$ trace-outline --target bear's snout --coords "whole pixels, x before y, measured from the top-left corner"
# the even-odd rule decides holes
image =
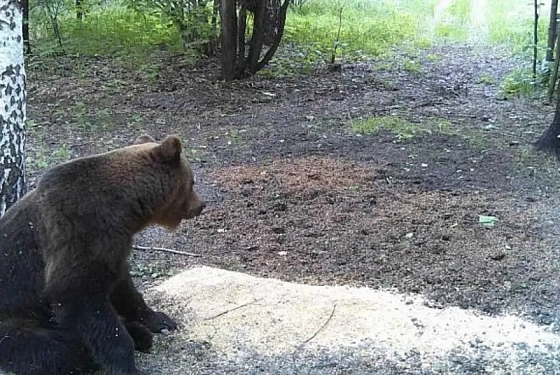
[[[199,201],[199,203],[195,209],[193,210],[194,216],[199,216],[206,207],[206,202],[203,201]]]

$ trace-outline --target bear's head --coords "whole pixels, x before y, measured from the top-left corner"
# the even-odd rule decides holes
[[[176,136],[172,135],[165,138],[161,143],[157,143],[150,135],[141,135],[135,141],[132,147],[137,148],[143,153],[146,152],[152,161],[165,166],[169,177],[168,186],[170,193],[165,197],[164,201],[153,214],[152,223],[163,226],[171,230],[176,229],[183,219],[191,219],[201,214],[206,205],[200,198],[194,189],[195,181],[193,173],[187,160],[182,151],[182,144],[180,139]]]

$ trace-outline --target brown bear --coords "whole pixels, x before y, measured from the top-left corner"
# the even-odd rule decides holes
[[[160,225],[172,230],[176,229],[183,219],[190,219],[200,215],[205,205],[194,190],[194,178],[188,162],[183,154],[181,140],[175,136],[168,136],[158,145],[151,136],[138,137],[133,145],[93,156],[80,158],[58,165],[45,172],[34,189],[13,205],[0,220],[0,369],[20,375],[56,375],[79,374],[101,369],[112,375],[143,374],[135,365],[134,350],[148,351],[152,343],[152,332],[176,328],[176,324],[166,315],[148,307],[132,282],[128,266],[128,257],[131,253],[133,236],[147,226]]]

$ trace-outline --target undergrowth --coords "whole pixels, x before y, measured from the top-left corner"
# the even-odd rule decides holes
[[[149,56],[166,51],[176,53],[185,51],[182,46],[180,37],[171,24],[163,22],[161,18],[154,15],[137,13],[122,6],[115,6],[99,8],[86,14],[82,21],[77,20],[74,12],[69,11],[59,14],[58,19],[60,40],[54,36],[51,23],[46,21],[43,13],[35,12],[30,23],[30,28],[34,58],[48,58],[62,55],[93,57],[101,56],[111,57],[140,67]]]
[[[358,61],[374,57],[391,56],[393,48],[403,44],[412,45],[416,48],[429,46],[430,42],[426,37],[424,30],[427,26],[426,15],[430,13],[434,0],[389,1],[345,0],[309,0],[296,11],[290,13],[287,18],[284,35],[284,58],[280,57],[276,58],[264,73],[274,75],[278,74],[282,75],[297,72],[307,72],[316,66],[330,62],[336,45],[335,60],[348,62]]]
[[[340,30],[337,53],[346,59],[360,58],[364,54],[374,56],[384,55],[391,47],[405,41],[420,41],[423,24],[421,7],[414,9],[413,4],[428,3],[419,1],[412,1],[406,7],[398,1],[378,1],[374,2],[361,0],[347,1],[338,1],[316,0],[308,2],[299,12],[290,14],[287,20],[285,32],[285,41],[302,46],[306,46],[311,50],[328,52],[332,51]]]
[[[527,61],[531,55],[532,31],[532,4],[515,0],[490,1],[454,0],[306,0],[301,6],[291,7],[286,22],[283,42],[277,55],[262,73],[270,75],[288,75],[296,73],[307,73],[317,66],[330,62],[336,45],[335,61],[355,61],[373,58],[390,57],[395,50],[407,50],[428,47],[436,43],[475,41],[484,45],[504,45],[512,53],[517,54]],[[62,52],[78,56],[110,56],[137,64],[145,61],[147,56],[165,53],[185,53],[194,60],[199,55],[186,47],[172,21],[156,8],[149,11],[135,11],[125,6],[127,0],[119,0],[90,7],[82,22],[77,20],[72,0],[40,0],[33,10],[30,24],[35,52],[40,56],[48,56]],[[525,72],[515,72],[506,83],[506,91],[523,94],[527,91]],[[545,7],[541,7],[539,34],[539,56],[543,56],[548,16]],[[60,42],[53,32],[53,13],[60,30]],[[200,26],[192,24],[188,29],[195,29]]]

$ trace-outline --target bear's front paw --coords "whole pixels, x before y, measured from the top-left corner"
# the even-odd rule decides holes
[[[151,348],[153,344],[153,338],[149,328],[138,322],[130,322],[124,325],[128,332],[133,339],[135,347],[135,350],[146,353],[149,353]]]
[[[141,323],[145,326],[151,331],[155,333],[159,333],[166,329],[172,331],[178,328],[177,324],[168,316],[162,312],[151,311],[147,314],[141,319]]]

